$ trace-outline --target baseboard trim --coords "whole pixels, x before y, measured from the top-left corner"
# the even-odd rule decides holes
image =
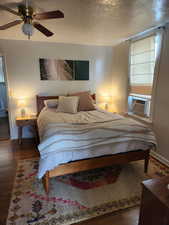
[[[30,142],[35,143],[36,141],[36,139],[34,138],[23,138],[22,141],[22,143],[25,143]],[[19,144],[19,139],[13,139],[12,138],[11,143],[15,144]]]
[[[168,160],[156,152],[152,150],[151,149],[150,155],[155,158],[163,164],[167,166],[168,168],[169,166],[169,160]]]
[[[0,141],[10,141],[10,138],[0,138]]]

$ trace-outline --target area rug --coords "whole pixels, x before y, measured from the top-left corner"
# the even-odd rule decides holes
[[[95,217],[122,209],[133,207],[140,204],[141,190],[141,181],[154,177],[169,175],[169,169],[159,163],[154,159],[150,159],[149,172],[146,176],[143,171],[143,165],[142,161],[126,164],[128,165],[106,167],[84,172],[77,173],[72,175],[61,176],[50,180],[50,191],[49,195],[46,195],[43,188],[41,180],[38,180],[36,176],[38,168],[38,160],[33,159],[29,160],[25,160],[19,161],[17,169],[15,182],[8,214],[7,225],[68,225]]]

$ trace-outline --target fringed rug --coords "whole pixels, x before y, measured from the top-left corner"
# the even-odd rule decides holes
[[[101,215],[123,209],[139,205],[141,194],[141,187],[140,183],[144,180],[154,177],[157,177],[165,175],[169,175],[169,170],[153,159],[151,159],[149,167],[149,174],[145,175],[143,172],[143,164],[141,161],[127,164],[127,165],[107,167],[79,173],[71,175],[67,175],[50,179],[50,191],[49,196],[45,194],[41,181],[36,178],[38,167],[38,160],[30,159],[32,160],[25,160],[19,161],[17,169],[15,182],[11,200],[7,222],[7,225],[67,225]]]

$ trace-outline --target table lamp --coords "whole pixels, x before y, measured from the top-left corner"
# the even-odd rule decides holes
[[[111,96],[107,94],[103,95],[102,94],[102,98],[105,105],[105,110],[108,110],[108,106],[111,101]]]
[[[20,109],[21,117],[24,117],[26,114],[26,110],[25,109],[26,103],[25,99],[18,99],[18,103],[16,104],[20,107],[21,111]]]

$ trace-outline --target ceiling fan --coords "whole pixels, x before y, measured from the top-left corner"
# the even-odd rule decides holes
[[[63,12],[59,10],[46,12],[38,13],[35,12],[32,6],[29,5],[27,0],[26,0],[24,5],[23,3],[18,4],[17,9],[18,7],[18,11],[16,11],[4,5],[0,5],[0,9],[7,11],[10,13],[11,13],[20,17],[22,19],[16,20],[14,21],[1,26],[0,25],[0,30],[5,30],[12,27],[17,25],[23,23],[22,28],[23,33],[28,36],[28,40],[33,34],[34,28],[35,28],[48,37],[52,36],[54,33],[49,30],[38,22],[37,21],[37,20],[56,19],[64,18],[64,14]]]

